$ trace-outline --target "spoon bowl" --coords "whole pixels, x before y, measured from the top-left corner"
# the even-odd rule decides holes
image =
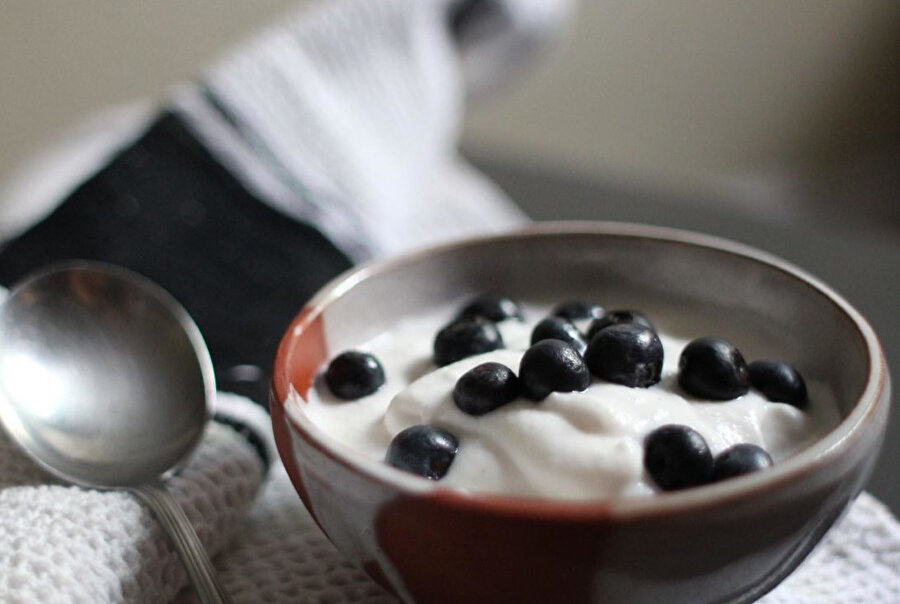
[[[199,331],[185,311],[161,287],[116,267],[79,263],[55,267],[35,275],[18,285],[0,309],[0,416],[10,435],[51,472],[68,481],[91,487],[133,487],[178,470],[199,442],[211,413],[214,388],[212,365]]]
[[[213,367],[205,344],[193,320],[171,295],[148,279],[116,266],[80,261],[52,266],[17,284],[0,307],[0,421],[12,440],[48,471],[66,481],[87,487],[129,489],[149,504],[173,541],[203,601],[224,601],[228,598],[216,583],[213,568],[186,516],[165,487],[164,480],[184,465],[200,442],[211,414],[215,390]]]

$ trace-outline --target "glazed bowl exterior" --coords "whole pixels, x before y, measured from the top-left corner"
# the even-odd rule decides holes
[[[886,424],[891,387],[883,353],[871,327],[845,300],[815,278],[768,254],[717,238],[656,227],[610,223],[545,223],[507,234],[459,242],[363,266],[339,277],[320,291],[301,311],[288,328],[278,349],[271,389],[271,413],[278,449],[297,492],[320,527],[344,554],[388,590],[409,602],[748,602],[759,598],[796,568],[863,487],[875,461]],[[753,333],[762,343],[747,356],[791,359],[806,376],[826,382],[834,392],[844,420],[814,445],[767,471],[709,486],[652,496],[581,502],[462,493],[361,458],[308,421],[303,402],[321,367],[334,355],[387,330],[405,316],[464,299],[483,290],[499,291],[520,299],[589,299],[608,307],[643,308],[665,329],[668,316],[698,335],[718,335],[740,343],[742,334]]]

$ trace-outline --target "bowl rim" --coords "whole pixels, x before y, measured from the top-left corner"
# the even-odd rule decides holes
[[[889,403],[886,393],[889,377],[884,353],[873,328],[860,313],[832,288],[802,269],[768,252],[724,238],[681,229],[635,223],[602,221],[547,221],[497,233],[464,238],[361,264],[346,271],[325,284],[303,307],[290,324],[278,346],[272,377],[272,402],[283,406],[285,421],[320,452],[351,471],[410,497],[427,497],[437,504],[459,509],[502,515],[560,520],[597,518],[627,520],[697,511],[762,495],[795,482],[836,462],[862,437],[867,428]],[[573,235],[601,235],[653,240],[708,249],[736,255],[783,273],[822,296],[849,319],[866,347],[867,377],[864,389],[842,421],[815,443],[765,472],[747,475],[736,479],[685,490],[657,493],[649,497],[625,496],[594,500],[568,500],[465,491],[422,479],[367,459],[327,434],[307,418],[293,398],[298,395],[286,378],[279,379],[290,352],[292,340],[317,319],[331,303],[361,282],[386,272],[461,248],[489,245],[501,241]]]

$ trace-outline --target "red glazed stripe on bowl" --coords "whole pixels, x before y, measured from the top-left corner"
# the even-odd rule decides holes
[[[273,382],[274,392],[282,405],[288,394],[291,386],[303,396],[311,387],[317,371],[328,358],[321,312],[316,312],[315,308],[305,307],[290,325],[278,348],[274,365]]]
[[[292,443],[290,433],[286,423],[284,405],[291,387],[302,397],[308,392],[312,385],[319,367],[324,363],[328,356],[323,326],[322,313],[314,313],[314,308],[307,307],[303,309],[290,325],[277,350],[270,392],[270,413],[276,445],[290,479],[315,520],[315,515],[304,487],[299,478],[299,472],[292,450]]]
[[[409,497],[401,495],[381,509],[375,523],[377,541],[404,579],[404,586],[415,600],[432,604],[453,604],[460,601],[505,602],[584,602],[584,594],[591,593],[595,575],[594,562],[602,553],[608,528],[602,524],[596,530],[586,530],[579,522],[535,520],[524,516],[498,523],[496,518],[477,509],[448,506],[435,506],[432,498]],[[454,587],[446,593],[433,590],[448,576],[453,576]],[[515,552],[516,565],[494,564],[510,557],[510,552]],[[421,543],[428,543],[430,552],[424,556],[421,551]],[[484,571],[490,567],[491,578],[486,580]],[[567,577],[563,583],[553,578],[561,576]],[[473,535],[479,546],[472,548]],[[417,540],[408,539],[415,532]]]

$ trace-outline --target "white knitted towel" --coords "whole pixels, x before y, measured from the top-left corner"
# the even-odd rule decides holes
[[[135,497],[123,492],[88,490],[60,483],[19,452],[5,437],[0,438],[0,603],[76,603],[119,602],[151,603],[171,601],[188,581],[182,565],[153,516]],[[263,464],[253,448],[231,428],[213,422],[190,464],[168,483],[211,555],[222,551],[253,502],[264,477]],[[231,415],[264,427],[264,413],[248,400],[233,395],[221,394],[222,406],[231,408]]]
[[[442,20],[447,2],[415,0],[337,0],[309,13],[292,14],[215,65],[201,82],[177,89],[172,104],[216,156],[258,197],[300,220],[313,222],[355,260],[386,254],[460,235],[504,228],[523,219],[494,186],[458,158],[455,147],[463,99],[486,89],[554,30],[568,3],[527,0],[487,1],[502,12],[472,20],[459,48],[450,41]],[[120,493],[88,491],[54,482],[0,438],[0,602],[194,602],[180,565],[149,512],[131,497]],[[395,602],[339,554],[312,522],[277,460],[266,477],[255,450],[226,426],[213,425],[194,459],[171,485],[210,551],[235,602]],[[763,601],[773,603],[900,602],[900,525],[882,505],[864,493],[803,566]],[[0,237],[13,235],[27,227],[138,130],[144,109],[114,114],[111,128],[97,128],[65,146],[68,151],[30,171],[0,196]],[[250,423],[266,424],[262,411],[241,397],[219,392],[218,409]]]

